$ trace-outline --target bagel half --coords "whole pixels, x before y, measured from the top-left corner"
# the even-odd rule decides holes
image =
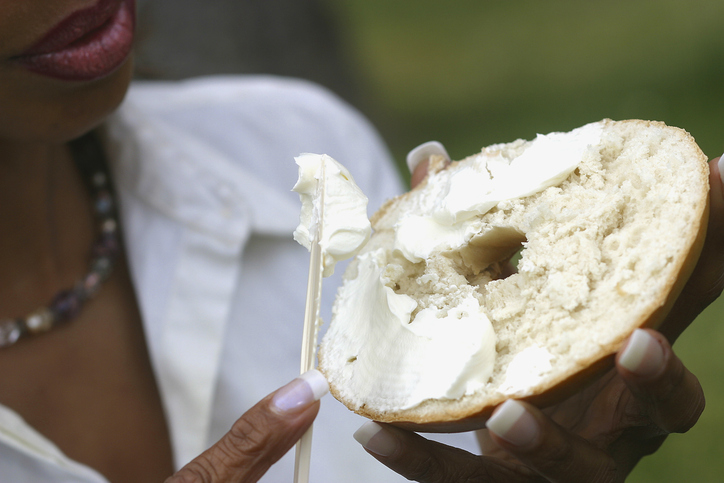
[[[425,431],[461,431],[480,428],[496,406],[508,398],[524,399],[541,406],[557,402],[612,366],[614,355],[635,328],[659,326],[696,264],[704,239],[708,212],[708,161],[688,132],[656,122],[604,120],[567,133],[553,133],[555,143],[520,140],[483,149],[481,153],[447,166],[442,159],[433,159],[428,177],[412,191],[387,202],[372,218],[374,235],[347,269],[335,303],[331,324],[321,343],[318,361],[335,397],[352,410],[371,419]],[[478,197],[477,176],[492,176],[502,184],[518,179],[533,186],[540,165],[567,156],[577,157],[569,171],[550,173],[551,179],[534,189],[493,186],[491,198],[470,204],[466,190]],[[542,146],[544,155],[522,170],[512,169],[527,151],[529,159]],[[505,268],[512,255],[520,251],[517,272],[510,274]]]

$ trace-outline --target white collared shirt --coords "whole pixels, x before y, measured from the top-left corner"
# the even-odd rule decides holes
[[[108,152],[119,197],[126,250],[144,324],[151,359],[166,413],[177,467],[182,466],[220,438],[241,414],[270,392],[298,375],[309,252],[294,242],[291,235],[299,220],[300,204],[297,194],[290,191],[298,176],[293,157],[303,152],[326,153],[346,165],[370,200],[369,213],[403,189],[384,145],[364,118],[323,89],[303,81],[268,77],[226,77],[201,78],[180,83],[134,83],[123,105],[105,126]],[[324,400],[315,427],[312,455],[312,482],[406,481],[367,455],[350,435],[365,421],[331,398]],[[9,409],[0,405],[0,482],[106,482],[97,472],[71,460]],[[340,265],[335,274],[324,282],[322,319],[329,322],[331,304],[344,267]],[[293,455],[291,451],[261,481],[283,482],[292,480]]]

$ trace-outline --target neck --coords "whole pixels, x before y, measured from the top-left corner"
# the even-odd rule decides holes
[[[0,301],[0,318],[21,316],[47,303],[58,290],[69,287],[86,271],[89,251],[93,238],[93,231],[90,199],[80,178],[67,145],[0,144],[0,234]]]

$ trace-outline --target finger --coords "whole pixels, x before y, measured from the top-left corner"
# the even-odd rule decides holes
[[[411,187],[413,188],[423,181],[427,175],[431,156],[438,156],[443,158],[449,164],[450,158],[446,150],[442,144],[436,141],[431,141],[419,145],[408,153],[406,161],[411,175]]]
[[[682,362],[673,352],[666,338],[655,331],[638,329],[617,356],[617,367],[621,376],[633,394],[644,407],[651,420],[666,433],[687,431],[696,423],[705,406],[705,400],[703,391],[696,376],[686,369]]]
[[[705,243],[696,266],[690,278],[669,314],[659,329],[672,343],[703,310],[721,294],[724,287],[724,188],[723,184],[724,166],[721,162],[721,158],[716,158],[709,162],[710,172],[710,209]]]
[[[279,459],[290,449],[312,423],[319,409],[318,400],[328,392],[328,385],[323,375],[319,371],[311,370],[263,399],[236,421],[231,429],[222,439],[167,480],[166,483],[200,483],[255,482]]]
[[[390,426],[368,421],[353,435],[373,457],[407,479],[424,483],[456,483],[461,481],[518,482],[529,482],[532,474],[522,467],[482,456],[477,456],[460,449],[451,447],[434,441],[430,441],[414,433]]]
[[[475,432],[477,442],[480,449],[481,454],[489,456],[500,456],[504,457],[508,455],[495,443],[490,434],[490,432],[486,427]]]
[[[513,400],[508,400],[497,408],[486,424],[490,432],[491,438],[502,448],[549,481],[563,483],[584,482],[598,483],[622,481],[616,464],[611,456],[582,438],[567,431],[555,423],[536,408],[529,404]]]
[[[429,166],[429,159],[425,159],[419,163],[411,173],[411,181],[410,179],[411,188],[415,187],[423,181],[427,175]]]

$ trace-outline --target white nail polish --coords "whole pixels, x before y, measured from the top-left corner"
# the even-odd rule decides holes
[[[314,368],[296,378],[292,381],[278,390],[272,398],[272,406],[282,413],[295,412],[304,409],[322,397],[329,392],[328,383],[322,374]]]
[[[526,411],[525,407],[517,401],[513,400],[507,400],[498,408],[486,423],[486,427],[492,432],[510,443],[519,446],[525,446],[529,445],[535,441],[539,432],[538,424],[534,417]]]
[[[641,329],[636,329],[625,348],[619,357],[619,364],[630,371],[640,375],[646,375],[653,374],[658,371],[663,361],[663,350],[658,342],[647,332]]]
[[[410,173],[413,173],[416,167],[424,160],[428,158],[432,155],[441,155],[445,157],[445,159],[450,160],[450,158],[446,150],[442,144],[436,141],[430,141],[417,146],[408,153],[406,161]]]
[[[298,377],[307,382],[313,392],[315,401],[321,399],[325,395],[329,393],[329,385],[324,375],[318,369],[312,369]]]
[[[397,442],[393,436],[386,431],[377,423],[371,421],[366,423],[355,432],[353,436],[364,448],[371,452],[381,456],[389,456],[395,452],[397,448]]]

